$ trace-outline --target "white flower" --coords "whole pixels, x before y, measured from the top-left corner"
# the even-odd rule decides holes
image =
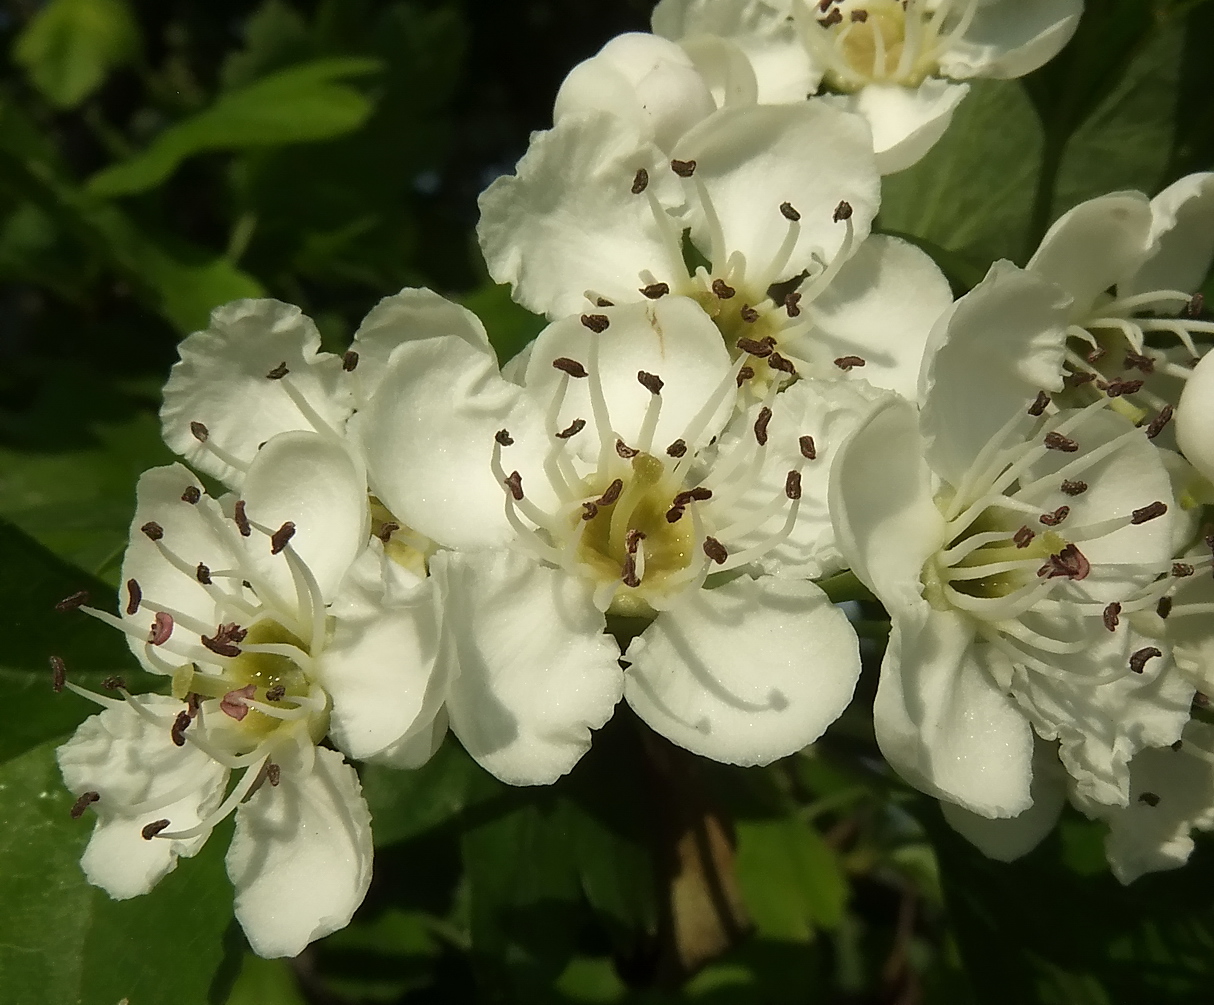
[[[765,101],[799,101],[823,85],[839,96],[830,98],[865,116],[871,122],[879,168],[886,175],[913,165],[940,139],[968,88],[961,81],[975,77],[1012,78],[1023,76],[1053,58],[1073,35],[1082,11],[1082,0],[843,0],[767,0],[661,0],[653,15],[654,32],[679,42],[720,35],[733,41],[751,55],[760,95],[780,94],[776,80],[788,77],[801,85],[799,94],[760,98]]]
[[[1175,432],[1178,447],[1189,461],[1203,476],[1208,482],[1214,482],[1214,353],[1207,353],[1192,371],[1177,404]]]
[[[715,327],[693,302],[671,295],[656,301],[610,307],[552,324],[537,339],[518,384],[505,380],[475,321],[432,337],[412,326],[388,358],[372,401],[354,418],[375,495],[419,532],[445,547],[430,564],[443,592],[453,680],[447,704],[452,729],[479,763],[516,785],[549,782],[573,767],[622,694],[651,726],[695,752],[736,763],[765,763],[813,741],[848,703],[859,671],[857,641],[845,618],[806,577],[836,558],[824,506],[825,476],[836,442],[870,404],[873,392],[803,380],[778,395],[775,381],[750,413],[735,413],[734,401],[748,356],[732,361]],[[604,631],[607,617],[633,619],[627,674],[620,667],[618,646]],[[705,578],[715,572],[721,584],[705,590]],[[398,314],[407,324],[408,298]]]
[[[1134,616],[1159,602],[1152,584],[1172,566],[1174,505],[1169,474],[1159,451],[1103,398],[1082,409],[1059,409],[1042,389],[1060,391],[1070,298],[1007,263],[997,263],[983,283],[955,305],[936,327],[923,365],[921,415],[905,401],[885,404],[845,444],[834,469],[831,503],[840,549],[889,610],[894,625],[874,709],[878,740],[889,761],[914,785],[986,817],[1014,816],[1029,807],[1033,729],[1045,740],[1059,739],[1062,760],[1084,797],[1124,806],[1128,789],[1127,762],[1137,748],[1174,742],[1188,716],[1192,687],[1171,670],[1167,641],[1153,636],[1156,623]]]
[[[365,476],[344,445],[311,432],[285,432],[271,438],[250,462],[238,499],[212,500],[180,464],[150,470],[141,477],[131,539],[123,565],[126,594],[120,617],[84,606],[83,611],[123,631],[144,669],[172,679],[172,696],[132,696],[116,683],[123,700],[82,693],[105,705],[58,752],[67,786],[92,803],[99,820],[82,863],[89,880],[119,899],[147,892],[184,855],[194,855],[218,822],[235,811],[237,824],[226,864],[236,890],[235,912],[254,950],[264,956],[296,955],[310,941],[346,925],[367,890],[371,866],[370,818],[355,774],[338,753],[316,745],[329,733],[347,754],[413,764],[432,753],[441,689],[431,678],[439,638],[433,589],[385,558],[379,540],[370,541]],[[241,773],[225,796],[230,771]]]
[[[482,196],[478,232],[491,276],[513,285],[515,300],[554,319],[597,307],[679,295],[692,297],[715,322],[734,357],[745,351],[744,344],[767,342],[768,354],[755,362],[760,392],[773,379],[769,364],[790,360],[802,375],[830,377],[854,368],[873,384],[913,395],[922,347],[932,323],[952,301],[947,282],[928,256],[900,239],[867,235],[879,202],[879,185],[863,120],[820,104],[727,108],[713,114],[678,140],[670,160],[616,117],[603,115],[563,119],[551,132],[536,134],[514,177],[497,179]],[[684,264],[682,235],[685,228],[707,262],[693,270]]]

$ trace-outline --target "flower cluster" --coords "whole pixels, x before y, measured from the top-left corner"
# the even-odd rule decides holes
[[[892,627],[873,710],[880,751],[906,782],[942,800],[950,822],[993,856],[1023,853],[1050,828],[1065,798],[1110,823],[1109,858],[1123,879],[1185,860],[1191,827],[1214,827],[1214,737],[1194,709],[1214,687],[1214,540],[1201,515],[1214,498],[1214,330],[1197,290],[1214,256],[1214,175],[1188,176],[1156,197],[1121,192],[1077,206],[1056,224],[1025,269],[1003,261],[959,301],[927,253],[873,229],[884,174],[914,163],[943,133],[972,76],[1018,77],[1052,57],[1074,32],[1080,0],[661,0],[651,35],[623,35],[570,73],[556,100],[553,125],[481,196],[480,242],[491,276],[550,324],[504,367],[475,315],[427,289],[407,289],[378,303],[341,356],[322,352],[316,327],[296,308],[271,300],[230,303],[185,342],[164,392],[163,437],[185,461],[141,478],[116,615],[74,596],[63,602],[124,632],[142,669],[166,680],[161,693],[133,694],[117,679],[94,695],[57,673],[57,681],[103,706],[58,752],[65,781],[98,822],[82,863],[90,880],[118,898],[144,893],[234,813],[228,864],[239,919],[257,953],[286,956],[350,921],[370,882],[370,820],[350,758],[415,768],[452,732],[483,768],[512,785],[550,784],[573,767],[622,698],[648,727],[695,753],[732,764],[763,765],[815,742],[851,701],[862,668],[855,629],[819,583],[848,569],[888,611]]]

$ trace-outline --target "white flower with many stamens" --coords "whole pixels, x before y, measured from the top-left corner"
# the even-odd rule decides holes
[[[758,0],[660,0],[651,20],[655,33],[687,45],[694,53],[709,36],[731,40],[750,55],[760,95],[779,93],[779,78],[791,77],[802,85],[799,94],[760,98],[765,101],[800,100],[821,87],[835,93],[830,99],[865,116],[871,122],[879,168],[884,175],[912,166],[940,139],[969,87],[960,81],[978,77],[1009,79],[1025,75],[1054,57],[1073,35],[1084,6],[1080,0]]]
[[[759,394],[791,364],[802,376],[838,377],[852,370],[874,384],[913,396],[922,348],[932,324],[952,300],[947,282],[927,254],[896,238],[867,235],[879,202],[879,186],[864,120],[821,104],[723,108],[690,130],[675,145],[672,161],[617,118],[605,114],[564,119],[550,132],[536,134],[514,177],[498,179],[482,196],[478,233],[490,272],[497,281],[512,283],[515,300],[554,319],[605,305],[656,300],[672,294],[693,298],[716,323],[732,355],[753,354]],[[683,229],[707,261],[693,269],[684,263]]]
[[[843,615],[806,576],[836,558],[824,509],[826,475],[837,441],[870,405],[873,392],[803,379],[782,391],[773,379],[750,414],[735,411],[749,356],[732,361],[713,324],[691,300],[669,295],[657,301],[606,308],[552,324],[537,338],[519,384],[505,380],[478,324],[470,319],[464,333],[441,329],[433,338],[414,328],[389,355],[371,402],[354,419],[374,494],[419,532],[449,549],[430,561],[443,590],[453,680],[446,705],[453,730],[476,760],[513,784],[549,783],[575,764],[622,695],[654,729],[696,752],[735,763],[764,763],[813,742],[850,699],[859,668],[856,638]],[[607,618],[634,638],[621,671],[618,646],[604,631]]]
[[[979,288],[959,301],[934,331],[922,372],[923,413],[898,400],[875,412],[844,446],[834,468],[831,507],[840,546],[855,572],[885,604],[894,624],[874,708],[877,737],[888,760],[912,784],[988,818],[1014,816],[1029,807],[1033,734],[1060,742],[1061,759],[1085,798],[1124,806],[1128,790],[1128,760],[1137,749],[1174,742],[1186,721],[1193,687],[1171,668],[1168,643],[1136,616],[1159,603],[1152,584],[1172,566],[1174,504],[1168,470],[1151,442],[1103,398],[1082,409],[1058,409],[1040,387],[1060,391],[1069,299],[1059,291],[1001,262]]]
[[[140,480],[131,541],[124,562],[125,595],[119,617],[85,606],[81,610],[125,632],[144,670],[172,678],[172,696],[133,696],[115,682],[124,701],[76,690],[107,706],[58,751],[67,784],[99,818],[82,863],[89,880],[119,899],[146,893],[184,855],[194,855],[218,822],[235,811],[236,827],[226,864],[236,890],[235,912],[254,949],[263,956],[295,955],[309,942],[346,924],[368,888],[371,864],[370,820],[355,774],[338,753],[317,745],[328,733],[347,754],[415,765],[432,753],[442,690],[431,678],[439,635],[432,588],[385,559],[378,539],[369,541],[365,477],[345,448],[311,432],[287,432],[271,438],[251,461],[239,498],[215,501],[202,492],[194,475],[179,465],[150,470]],[[240,773],[225,796],[230,772]]]

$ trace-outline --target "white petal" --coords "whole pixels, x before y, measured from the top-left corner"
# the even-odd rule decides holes
[[[632,664],[625,677],[625,697],[640,717],[654,730],[695,753],[732,764],[764,764],[812,744],[843,711],[851,698],[861,670],[857,638],[846,617],[816,585],[806,581],[744,576],[715,589],[689,591],[654,621],[630,646],[625,658]]]
[[[142,838],[142,827],[162,819],[170,819],[173,830],[191,829],[215,809],[222,797],[228,771],[191,744],[177,748],[170,739],[171,725],[185,704],[166,696],[150,695],[139,698],[158,721],[151,723],[124,702],[86,719],[56,754],[67,787],[76,795],[91,791],[101,798],[90,806],[98,821],[80,863],[89,881],[119,901],[144,894],[176,867],[178,856],[191,857],[201,849],[210,832],[186,839]],[[178,791],[183,793],[174,799],[164,800]],[[152,806],[141,810],[139,804]]]
[[[1195,687],[1207,695],[1214,693],[1214,620],[1206,616],[1181,616],[1168,620],[1168,637],[1173,647],[1173,657],[1178,668]],[[1187,578],[1173,597],[1177,607],[1190,604],[1214,604],[1214,578],[1208,575],[1197,575]]]
[[[1138,192],[1120,192],[1099,197],[1080,204],[1067,212],[1050,228],[1026,268],[1059,285],[1074,298],[1072,317],[1079,322],[1089,317],[1094,303],[1103,292],[1135,275],[1150,254],[1151,207],[1145,196]]]
[[[1032,805],[1018,815],[1008,818],[992,818],[979,815],[950,802],[942,802],[940,806],[945,820],[959,833],[990,858],[1005,862],[1013,861],[1032,851],[1056,825],[1067,797],[1066,774],[1061,769],[1053,745],[1038,740],[1034,750],[1031,791]]]
[[[363,899],[370,881],[373,855],[369,814],[355,770],[335,751],[317,747],[310,773],[304,758],[283,760],[279,786],[265,785],[237,811],[235,832],[225,861],[236,892],[234,911],[254,952],[267,958],[297,955],[311,942],[345,926]]]
[[[160,415],[165,442],[197,468],[235,487],[243,474],[208,450],[191,432],[191,423],[200,422],[208,429],[208,441],[247,465],[261,443],[283,431],[315,428],[281,383],[266,376],[285,362],[290,383],[322,422],[339,431],[350,413],[353,400],[338,357],[319,351],[320,337],[313,323],[295,306],[272,300],[238,300],[213,311],[209,328],[186,337],[179,346],[180,360],[171,370]]]
[[[1205,478],[1214,481],[1214,353],[1207,352],[1190,376],[1176,408],[1175,429],[1177,444],[1186,458]]]
[[[1051,60],[1073,36],[1083,10],[1083,0],[994,0],[979,3],[976,15],[962,38],[955,40],[941,57],[941,71],[957,79],[978,76],[1008,79],[1024,76]]]
[[[683,197],[663,153],[628,124],[607,112],[562,119],[551,131],[533,134],[529,148],[517,166],[515,175],[497,179],[479,198],[481,215],[477,230],[489,272],[496,282],[512,284],[514,298],[526,308],[554,319],[588,309],[586,290],[618,302],[640,299],[638,291],[656,280],[674,287],[687,278],[679,247],[664,238],[646,195],[631,193],[638,170],[645,169],[654,196],[668,209],[680,206]],[[640,277],[648,269],[654,279]]]
[[[753,104],[758,100],[758,85],[753,67],[744,50],[731,40],[715,36],[702,35],[684,39],[680,44],[689,57],[708,89],[716,107]]]
[[[1190,174],[1172,184],[1152,200],[1151,254],[1146,263],[1120,293],[1126,295],[1153,290],[1166,289],[1188,292],[1196,291],[1208,275],[1214,251],[1214,173]]]
[[[619,647],[604,631],[603,615],[592,605],[590,584],[507,551],[493,551],[470,554],[442,553],[432,561],[431,570],[445,596],[446,637],[459,670],[447,701],[452,730],[470,754],[487,770],[509,784],[547,784],[569,771],[591,745],[590,731],[606,723],[622,693],[623,673],[618,664]]]
[[[955,111],[968,92],[968,86],[930,77],[914,89],[896,84],[868,84],[850,97],[830,99],[839,105],[862,115],[870,123],[878,170],[883,175],[889,175],[908,168],[922,159],[947,131]]]
[[[950,285],[928,254],[901,239],[875,234],[864,241],[810,308],[814,325],[808,341],[824,366],[830,366],[836,358],[855,355],[867,361],[860,375],[873,386],[892,389],[914,401],[925,344],[934,324],[953,303]]]
[[[955,485],[982,448],[1017,411],[1025,412],[1040,390],[1062,390],[1068,299],[1060,289],[1005,261],[995,262],[985,279],[939,320],[929,338],[920,375],[919,396],[923,404],[922,421],[928,461],[933,470]]]
[[[880,199],[880,185],[873,158],[869,131],[863,119],[816,100],[794,105],[763,105],[721,109],[690,131],[675,147],[674,158],[696,162],[695,179],[705,187],[723,231],[725,251],[744,256],[746,281],[765,289],[769,283],[819,268],[815,254],[828,261],[839,253],[846,235],[846,225],[833,219],[841,201],[851,204],[855,241],[862,240],[868,233]],[[800,234],[785,266],[771,275],[771,264],[791,228],[780,207],[787,201],[800,215]],[[711,245],[711,231],[699,200],[691,200],[690,224],[696,245],[707,254]],[[722,270],[724,262],[713,262],[714,268]]]
[[[451,547],[484,547],[504,543],[514,535],[505,517],[505,486],[497,484],[491,466],[495,433],[507,428],[516,439],[502,463],[523,473],[525,490],[543,503],[548,484],[542,476],[542,457],[547,444],[540,415],[519,387],[501,378],[495,360],[458,337],[440,337],[402,344],[394,351],[376,396],[351,424],[352,433],[360,440],[372,491],[400,521],[424,536]]]
[[[406,288],[396,295],[382,298],[364,319],[354,336],[352,347],[359,355],[358,363],[354,372],[359,402],[363,405],[371,399],[379,385],[393,350],[404,342],[444,336],[458,337],[492,357],[493,351],[482,323],[472,312],[424,288]]]
[[[600,309],[611,325],[599,335],[591,334],[575,316],[551,324],[536,339],[525,378],[526,391],[539,408],[546,408],[565,375],[551,364],[558,358],[571,358],[585,366],[590,377],[570,379],[554,433],[581,417],[589,426],[572,441],[589,460],[598,453],[591,393],[596,380],[601,387],[610,417],[611,431],[599,430],[601,436],[616,436],[636,448],[653,394],[637,379],[640,371],[658,376],[664,382],[660,394],[660,410],[652,445],[659,452],[687,433],[689,425],[717,393],[720,402],[692,448],[713,438],[733,411],[736,394],[729,355],[718,329],[694,300],[669,295],[656,301]]]
[[[329,611],[333,619],[332,635],[315,667],[317,680],[332,699],[330,734],[340,749],[353,758],[368,759],[396,746],[417,734],[432,734],[434,721],[444,699],[446,681],[434,673],[439,641],[439,613],[433,580],[419,581],[384,556],[377,540],[356,563]]]
[[[418,768],[427,763],[440,747],[448,732],[449,718],[444,705],[426,727],[406,736],[371,759],[375,762],[399,769],[410,770]]]

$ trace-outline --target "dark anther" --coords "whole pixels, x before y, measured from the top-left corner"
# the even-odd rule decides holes
[[[1183,745],[1183,740],[1179,739],[1170,745],[1170,749],[1174,751],[1178,751],[1182,749]]]
[[[127,615],[133,615],[137,613],[139,609],[142,596],[141,589],[137,581],[132,578],[127,581],[126,586],[128,593],[128,602],[125,610]]]
[[[833,212],[833,221],[837,223],[850,219],[853,214],[853,207],[845,200],[841,200]],[[837,9],[834,13],[838,13]]]
[[[625,558],[622,568],[621,580],[624,585],[631,588],[636,588],[640,586],[641,581],[637,574],[636,567],[636,558],[634,553],[628,553]]]
[[[201,498],[201,492],[199,488],[191,485],[185,489],[181,496],[181,500],[192,505],[197,504]]]
[[[1107,354],[1107,350],[1100,346],[1096,346],[1088,353],[1084,357],[1088,363],[1095,365]]]
[[[196,578],[199,583],[203,585],[211,585],[212,581],[211,573],[209,569],[204,563],[200,562],[195,571]]]
[[[1172,598],[1168,596],[1162,596],[1157,605],[1156,612],[1161,619],[1165,619],[1170,615],[1173,604]]]
[[[94,791],[86,791],[75,801],[69,812],[71,819],[79,819],[84,813],[88,807],[100,800],[100,794]]]
[[[196,718],[200,710],[202,698],[197,692],[189,692],[186,697],[186,709],[191,718]],[[192,664],[193,668],[197,670],[196,664]]]
[[[1138,797],[1138,801],[1150,807],[1156,807],[1160,801],[1160,796],[1152,792],[1144,791]]]
[[[67,612],[75,610],[87,603],[89,599],[89,595],[87,591],[82,590],[71,595],[56,603],[55,610],[61,612]]]
[[[296,525],[290,521],[286,521],[282,525],[271,537],[271,555],[277,555],[283,551],[296,532]]]
[[[739,312],[741,318],[745,323],[752,324],[759,320],[761,314],[749,304],[744,304],[741,308]]]
[[[343,355],[342,362],[342,369],[346,372],[352,372],[358,365],[360,357],[358,352],[354,350],[349,350]]]
[[[1146,506],[1132,511],[1131,518],[1132,525],[1139,525],[1161,516],[1167,512],[1168,508],[1164,502],[1158,500]]]
[[[1160,649],[1153,647],[1146,647],[1131,654],[1129,661],[1130,669],[1137,674],[1141,674],[1144,672],[1146,663],[1152,658],[1159,657],[1163,655]]]
[[[709,536],[704,539],[703,548],[704,552],[711,560],[717,564],[723,564],[726,560],[728,556],[728,551],[720,541],[713,537]]]
[[[266,771],[266,778],[272,787],[276,787],[280,784],[281,776],[281,771],[280,766],[276,763],[267,761],[265,769]]]
[[[286,694],[286,685],[279,683],[266,690],[266,696],[267,701],[276,702],[282,701]]]
[[[600,498],[595,501],[597,506],[602,507],[608,506],[614,503],[619,497],[623,489],[623,480],[616,478],[608,487]]]
[[[724,280],[718,278],[713,281],[711,287],[712,291],[718,298],[723,300],[730,299],[735,296],[736,290],[728,285]]]
[[[1027,526],[1023,526],[1014,534],[1012,539],[1018,549],[1026,548],[1035,539],[1035,532]]]
[[[1210,704],[1210,698],[1205,694],[1201,692],[1195,692],[1193,699],[1193,705],[1199,708],[1207,708]]]
[[[1151,439],[1157,437],[1172,419],[1174,412],[1172,405],[1165,404],[1164,406],[1146,428],[1146,436]]]
[[[680,508],[684,508],[692,502],[701,501],[706,501],[712,498],[713,494],[711,490],[703,486],[698,486],[691,489],[679,492],[675,496],[673,500],[673,506]]]
[[[648,186],[649,182],[649,176],[648,171],[644,168],[639,168],[636,173],[631,188],[632,194],[637,195],[644,193]]]
[[[850,20],[854,22],[863,23],[868,20],[868,11],[861,9],[859,10],[853,10],[850,15]]]
[[[659,376],[643,371],[638,371],[637,378],[640,384],[655,395],[660,394],[664,385],[664,381]]]
[[[553,367],[575,378],[584,378],[588,375],[586,370],[580,362],[566,357],[561,357],[556,359],[552,363]],[[605,330],[606,324],[599,328],[594,328],[590,325],[586,325],[597,331]],[[585,317],[582,322],[585,323]]]
[[[560,431],[555,434],[557,438],[564,439],[569,439],[586,427],[586,420],[579,418],[575,418],[566,429]]]
[[[629,447],[621,440],[617,439],[615,446],[616,452],[621,458],[630,459],[637,456],[640,451],[636,449]]]
[[[790,470],[787,475],[785,486],[785,494],[791,500],[797,500],[801,498],[802,490],[802,480],[801,473],[797,470]]]
[[[1123,362],[1123,369],[1137,369],[1146,374],[1154,373],[1155,363],[1155,358],[1132,351],[1128,351]]]
[[[124,678],[119,675],[110,675],[103,679],[102,683],[102,687],[107,690],[124,690],[126,687],[126,682]]]
[[[49,660],[52,671],[52,688],[55,693],[61,693],[66,683],[66,669],[64,661],[60,657],[52,655]]]
[[[503,429],[496,432],[494,438],[496,443],[504,447],[511,446],[515,442],[507,429]]]
[[[241,654],[239,647],[218,634],[214,637],[201,636],[200,640],[205,647],[218,655],[233,658]]]
[[[598,506],[593,502],[582,502],[583,512],[581,519],[584,521],[589,521],[595,518],[598,513]]]
[[[1114,632],[1120,623],[1120,616],[1122,609],[1122,605],[1118,602],[1112,602],[1106,606],[1102,614],[1102,620],[1105,628],[1110,632]]]
[[[823,18],[818,21],[819,25],[825,28],[829,28],[835,26],[843,21],[843,15],[840,9],[834,8]]]
[[[845,373],[856,367],[862,367],[866,365],[866,361],[861,357],[852,355],[836,358],[833,364]]]
[[[663,282],[657,282],[640,289],[639,292],[648,299],[656,300],[670,293],[670,288],[668,284]]]
[[[687,452],[687,443],[682,439],[677,439],[666,448],[666,453],[670,456],[676,458],[682,458]]]
[[[736,343],[737,348],[748,354],[753,355],[759,358],[764,358],[772,355],[772,348],[767,343],[749,338],[741,338]]]
[[[798,441],[800,451],[803,457],[809,460],[815,460],[817,456],[815,441],[811,435],[801,435]]]
[[[151,840],[171,825],[169,819],[160,819],[144,826],[140,832],[144,840]]]
[[[610,320],[606,315],[598,314],[588,314],[581,316],[580,320],[583,326],[597,334],[606,330],[610,324]]]
[[[1038,395],[1028,410],[1028,414],[1035,416],[1041,416],[1049,404],[1051,400],[1048,394],[1044,391],[1039,391]]]
[[[678,176],[684,178],[688,178],[692,177],[698,163],[694,160],[681,161],[676,159],[670,162],[671,169]]]
[[[1082,480],[1064,480],[1060,487],[1063,493],[1073,497],[1082,494],[1088,490],[1088,483]]]
[[[1049,431],[1044,438],[1044,445],[1049,449],[1069,453],[1076,452],[1079,448],[1078,442],[1062,434],[1055,431]]]
[[[1066,577],[1076,581],[1082,580],[1088,576],[1091,570],[1090,563],[1074,544],[1068,544],[1057,553],[1050,555],[1046,563],[1037,570],[1037,575],[1041,577],[1050,578]]]
[[[1143,387],[1144,381],[1140,379],[1128,380],[1115,379],[1109,382],[1107,388],[1105,389],[1108,396],[1113,398],[1136,393]]]
[[[516,501],[521,501],[524,497],[521,474],[517,471],[513,471],[505,480],[504,483],[508,488],[512,497]]]
[[[672,524],[676,522],[682,518],[685,511],[684,507],[676,506],[672,506],[665,515],[666,521]]]
[[[1042,514],[1039,519],[1043,525],[1051,527],[1058,526],[1069,514],[1070,508],[1064,505],[1059,507],[1054,512]]]
[[[1078,371],[1069,373],[1064,376],[1064,385],[1069,388],[1073,388],[1078,387],[1090,382],[1095,379],[1095,374],[1088,371]]]
[[[159,646],[167,642],[171,635],[174,627],[174,619],[166,612],[157,612],[149,631],[148,642],[154,646]]]
[[[399,523],[392,521],[386,521],[380,527],[376,535],[383,544],[387,545],[396,531],[400,530],[401,526]]]
[[[233,518],[242,537],[247,537],[251,536],[251,525],[246,513],[246,504],[244,500],[237,500],[234,506],[234,511]]]
[[[737,386],[740,388],[747,380],[751,379],[755,376],[755,372],[753,368],[749,366],[742,366],[739,370],[736,380]]]
[[[819,0],[818,8],[821,13],[827,12],[836,0]]]
[[[802,294],[797,292],[791,292],[786,295],[784,299],[783,304],[789,318],[797,318],[801,313],[799,303],[802,298]]]
[[[198,421],[192,421],[190,424],[190,430],[195,439],[201,442],[206,442],[209,436],[209,431],[206,425]]]
[[[767,361],[770,368],[793,375],[797,374],[794,364],[777,352],[772,352]]]
[[[1191,319],[1197,319],[1204,313],[1205,305],[1205,298],[1203,293],[1197,292],[1190,300],[1183,310],[1183,315]]]
[[[626,550],[628,554],[636,554],[639,547],[640,542],[646,538],[646,534],[638,529],[633,528],[628,530],[625,537]]]
[[[801,215],[788,201],[781,203],[779,208],[782,215],[791,222],[797,222],[801,219]]]
[[[191,723],[192,719],[188,710],[182,710],[176,717],[170,731],[170,736],[174,746],[181,747],[185,745],[185,738],[184,733]]]
[[[768,441],[768,426],[772,417],[772,409],[763,405],[754,424],[754,432],[756,440],[760,446],[766,445]]]
[[[1171,575],[1175,578],[1187,578],[1195,575],[1195,567],[1191,564],[1178,562],[1174,562],[1171,569]]]
[[[279,365],[275,367],[266,374],[266,378],[272,380],[279,380],[287,376],[290,371],[287,366],[286,361],[282,361]]]
[[[149,521],[143,525],[140,529],[142,533],[154,542],[159,541],[164,537],[164,531],[161,525],[154,521]]]
[[[604,297],[598,296],[595,301],[595,306],[602,308],[606,308],[615,306],[614,302]]]

